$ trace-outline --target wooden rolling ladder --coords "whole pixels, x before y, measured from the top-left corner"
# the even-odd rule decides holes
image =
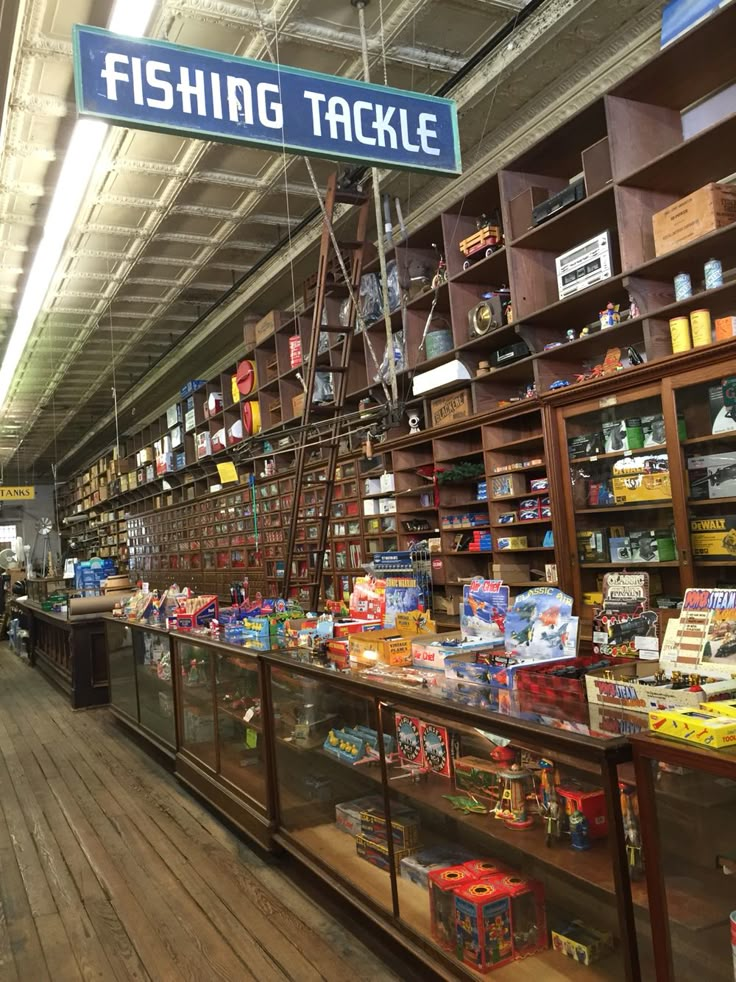
[[[356,320],[369,211],[369,195],[363,191],[339,187],[337,174],[332,174],[327,184],[314,306],[304,381],[305,397],[301,427],[297,438],[293,503],[285,565],[284,594],[288,598],[293,579],[297,579],[293,566],[297,555],[297,545],[305,545],[310,580],[305,584],[300,580],[299,585],[309,587],[311,607],[317,609],[320,596],[341,433],[345,424],[344,413],[349,381],[350,361]],[[320,438],[327,450],[323,503],[318,518],[318,536],[316,540],[297,542],[298,527],[308,520],[301,514],[304,507],[302,499],[310,440],[310,423],[318,416],[320,420]],[[334,239],[333,218],[337,204],[351,205],[356,211],[353,241]],[[350,298],[349,315],[341,325],[322,324],[325,300],[335,294]],[[317,372],[333,374],[334,401],[323,404],[312,403]],[[319,364],[320,334],[337,335],[340,339],[337,345],[329,345],[329,363]],[[350,291],[344,282],[334,282],[333,270],[340,268],[335,253],[335,241],[344,259],[344,264],[350,279]]]

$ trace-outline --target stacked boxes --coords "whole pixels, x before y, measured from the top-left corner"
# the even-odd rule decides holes
[[[360,813],[361,831],[356,837],[356,848],[357,854],[379,868],[388,872],[391,865],[391,859],[388,840],[388,823],[384,813],[380,806],[371,806]],[[401,861],[416,852],[419,842],[419,824],[417,814],[410,809],[396,806],[392,810],[391,825],[393,844],[393,859],[395,871],[399,873]]]

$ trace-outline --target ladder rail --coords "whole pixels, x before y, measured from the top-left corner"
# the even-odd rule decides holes
[[[330,364],[319,366],[317,362],[323,314],[329,288],[327,281],[330,254],[334,249],[334,234],[332,222],[336,200],[338,196],[337,175],[333,173],[328,180],[319,258],[317,283],[309,346],[309,362],[304,382],[305,396],[301,429],[296,450],[294,494],[284,574],[284,591],[288,599],[293,577],[293,566],[297,553],[297,533],[302,520],[299,515],[306,468],[313,394],[318,371],[333,375],[333,398],[331,426],[326,428],[327,458],[325,462],[326,474],[316,547],[305,539],[308,572],[314,558],[314,575],[310,578],[311,606],[316,609],[320,597],[337,465],[339,454],[339,440],[343,427],[342,413],[348,393],[350,363],[359,296],[359,288],[368,223],[368,195],[355,195],[352,204],[359,208],[355,240],[347,245],[352,251],[349,314],[340,348],[339,361],[334,364],[335,349],[330,347]]]

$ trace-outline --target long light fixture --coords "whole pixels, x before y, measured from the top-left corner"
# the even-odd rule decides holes
[[[15,322],[0,369],[0,412],[4,405],[10,390],[14,376],[36,319],[42,307],[68,237],[94,172],[109,126],[102,121],[81,118],[75,124],[45,222],[43,234],[32,263]],[[116,0],[108,27],[113,32],[135,37],[141,36],[145,33],[157,0]]]

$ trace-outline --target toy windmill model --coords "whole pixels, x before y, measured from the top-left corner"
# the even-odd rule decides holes
[[[37,550],[40,543],[41,551],[41,561],[40,566],[42,577],[46,572],[50,550],[49,541],[49,537],[54,525],[49,517],[43,517],[35,524],[36,534],[32,555],[32,560],[35,565]]]

